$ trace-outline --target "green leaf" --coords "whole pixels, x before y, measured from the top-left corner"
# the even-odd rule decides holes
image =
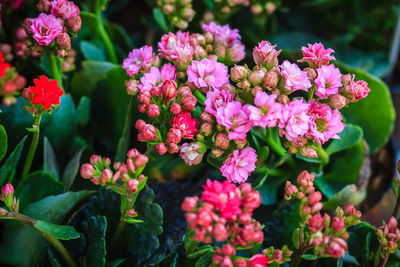
[[[20,209],[24,209],[28,205],[50,195],[56,195],[60,194],[64,192],[64,187],[62,183],[47,173],[42,171],[38,171],[25,176],[23,179],[18,185],[15,191],[15,196],[19,199],[20,203]]]
[[[346,186],[341,190],[325,202],[323,207],[327,210],[332,210],[337,209],[335,208],[339,206],[343,207],[347,204],[350,203],[354,205],[358,205],[359,204],[365,199],[366,195],[366,191],[360,191],[358,190],[356,185],[352,184]]]
[[[4,127],[2,126],[4,125],[0,125],[0,162],[3,159],[7,151],[7,135]]]
[[[46,250],[48,251],[49,260],[52,267],[61,267],[61,265],[58,261],[53,255],[50,249]]]
[[[158,8],[153,8],[153,16],[156,22],[160,27],[163,31],[164,32],[168,32],[168,26],[164,15],[162,11]]]
[[[312,254],[303,254],[301,257],[302,259],[307,260],[313,260],[317,259],[317,256]]]
[[[258,191],[259,191],[262,198],[262,204],[265,205],[271,205],[277,203],[278,199],[277,194],[278,187],[282,185],[285,181],[285,179],[281,179],[273,177],[270,176],[261,187],[259,187]]]
[[[48,137],[44,137],[44,168],[43,166],[44,171],[48,173],[58,180],[59,180],[59,173],[58,166],[55,154],[53,149],[50,143],[47,138]]]
[[[355,74],[355,80],[364,80],[368,82],[368,86],[371,90],[367,98],[361,100],[356,103],[349,104],[349,107],[341,110],[342,113],[345,117],[347,122],[361,126],[364,132],[364,136],[370,148],[370,152],[373,153],[377,152],[389,139],[394,126],[395,113],[390,92],[386,84],[382,80],[359,69],[352,69],[346,66],[339,64],[335,64],[339,66],[343,73],[347,72]]]
[[[79,99],[83,96],[91,96],[96,87],[97,82],[103,78],[109,70],[116,66],[115,64],[109,62],[87,61],[82,61],[82,70],[74,72],[71,82],[71,93],[75,99]]]
[[[103,51],[99,48],[93,44],[87,41],[81,41],[80,44],[80,49],[84,56],[86,60],[103,61],[105,61],[105,57]]]
[[[16,169],[25,143],[27,136],[25,136],[16,147],[14,150],[7,159],[3,165],[0,169],[0,186],[3,186],[7,181],[11,182],[15,174]]]
[[[80,126],[83,127],[88,123],[90,116],[90,111],[91,103],[90,98],[86,96],[82,96],[78,105],[77,110],[77,119]]]
[[[363,135],[363,132],[361,127],[347,123],[344,129],[339,135],[341,139],[337,139],[332,141],[327,148],[326,151],[330,155],[347,149],[357,144],[361,139]]]
[[[143,220],[131,218],[124,218],[124,221],[131,224],[141,223],[144,222]]]
[[[195,267],[207,267],[211,264],[212,260],[213,255],[214,257],[215,252],[213,251],[208,253],[200,257],[198,261],[196,262]]]
[[[88,267],[92,267],[105,266],[106,262],[106,237],[107,221],[105,216],[93,216],[88,219],[82,223],[83,232],[86,238],[86,248],[87,254],[85,255],[86,261]]]
[[[106,267],[116,267],[123,263],[124,261],[125,263],[125,259],[115,259],[109,262],[107,262]]]
[[[2,240],[0,243],[0,262],[13,265],[18,264],[22,264],[29,265],[34,256],[41,251],[42,248],[48,244],[45,238],[38,232],[30,226],[22,223],[9,221],[4,224]],[[77,192],[69,192],[54,196],[50,196],[31,204],[22,210],[22,213],[37,219],[56,224],[63,224],[66,220],[66,216],[84,200],[89,196],[95,192],[93,191],[81,191]]]
[[[67,240],[79,238],[79,234],[72,226],[58,225],[39,220],[38,220],[34,223],[33,227],[42,232],[61,240]]]
[[[62,183],[63,181],[65,191],[68,191],[74,182],[75,179],[80,167],[80,162],[81,156],[84,150],[85,150],[85,146],[84,146],[74,155],[68,163],[66,167],[62,178]]]
[[[293,230],[292,236],[292,240],[293,244],[294,245],[296,249],[298,249],[300,245],[300,228],[296,228],[294,232]]]
[[[258,153],[257,153],[259,157],[260,160],[265,161],[268,157],[270,153],[269,147],[267,146],[263,146],[265,147],[262,147]]]
[[[357,259],[361,266],[368,266],[370,262],[371,257],[370,252],[375,252],[378,250],[379,242],[376,235],[376,230],[373,226],[366,222],[362,222],[351,229],[350,236],[348,240],[349,253]]]

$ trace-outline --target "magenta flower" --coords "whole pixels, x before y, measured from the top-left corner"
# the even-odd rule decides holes
[[[59,17],[65,20],[67,20],[71,18],[72,17],[77,16],[81,13],[80,12],[79,8],[74,2],[65,0],[53,0],[51,3],[51,14],[57,17]]]
[[[217,110],[217,109],[221,107],[225,107],[228,103],[233,101],[234,96],[231,92],[227,90],[222,90],[216,89],[213,91],[208,91],[206,95],[206,100],[204,101],[205,107],[205,111],[215,116],[216,116]]]
[[[216,118],[218,123],[226,128],[229,132],[228,136],[230,140],[245,140],[247,133],[251,129],[252,125],[251,121],[249,120],[249,116],[246,112],[241,103],[237,101],[227,103],[225,107],[218,107],[217,112]]]
[[[267,41],[263,41],[258,44],[258,46],[254,47],[253,52],[253,58],[254,62],[258,65],[263,65],[267,67],[268,68],[278,65],[278,55],[280,54],[281,50],[278,51],[275,49],[276,45],[272,45]]]
[[[138,49],[134,49],[129,53],[128,58],[126,58],[123,62],[122,67],[126,70],[128,75],[131,76],[136,75],[141,69],[145,70],[149,68],[151,64],[151,60],[154,56],[153,49],[151,46],[146,45]]]
[[[187,32],[183,32],[179,31],[175,34],[170,32],[169,33],[162,36],[161,40],[158,44],[158,47],[160,52],[160,56],[167,58],[165,59],[173,60],[177,60],[179,57],[177,50],[182,50],[185,46],[189,44],[189,33]],[[193,52],[193,47],[192,49],[192,54]],[[185,49],[189,49],[191,48],[187,48]]]
[[[256,95],[254,100],[255,106],[250,105],[246,105],[244,107],[249,115],[250,119],[255,126],[259,126],[264,128],[267,127],[275,127],[278,121],[281,117],[282,105],[275,101],[278,95],[274,94],[269,95],[262,91],[257,91]]]
[[[308,114],[310,108],[310,104],[306,103],[303,99],[295,99],[283,106],[282,111],[282,116],[278,125],[281,129],[280,134],[285,136],[288,140],[292,142],[296,142],[298,138],[304,136],[308,131],[311,118]]]
[[[326,49],[324,47],[321,43],[316,43],[312,45],[308,43],[308,47],[302,47],[303,54],[303,58],[297,61],[300,62],[307,62],[310,66],[311,67],[320,67],[323,65],[328,65],[330,60],[335,60],[335,57],[330,54],[335,52],[334,51],[334,50],[330,48]]]
[[[169,63],[163,65],[161,71],[156,67],[155,66],[151,67],[149,71],[146,73],[144,73],[140,80],[141,83],[137,87],[142,91],[149,91],[154,87],[160,87],[163,83],[165,81],[172,81],[176,80],[177,71],[175,66],[174,66]]]
[[[255,170],[256,166],[255,164],[257,160],[257,156],[254,149],[250,147],[246,147],[240,151],[238,149],[232,152],[228,157],[224,164],[220,169],[222,175],[233,182],[238,183],[242,183],[246,181],[251,172]]]
[[[33,38],[37,41],[39,45],[43,46],[47,46],[64,30],[60,22],[56,17],[52,15],[48,15],[42,12],[37,18],[30,20],[32,24],[29,29],[33,34]]]
[[[293,91],[300,90],[308,91],[308,90],[312,85],[308,77],[306,72],[301,70],[295,63],[291,63],[287,60],[285,60],[280,66],[281,70],[281,74],[282,76],[285,80],[285,88],[293,92]]]
[[[227,25],[218,25],[214,22],[210,22],[209,24],[203,24],[202,26],[204,33],[209,33],[213,34],[214,42],[219,43],[221,43],[227,46],[231,46],[236,43],[240,43],[241,36],[240,35],[238,29],[232,29]]]
[[[317,69],[317,73],[318,75],[314,82],[315,82],[316,88],[317,88],[315,94],[322,99],[326,99],[329,97],[327,96],[338,94],[339,90],[339,89],[342,85],[342,82],[340,70],[337,68],[332,64],[327,66],[326,65],[322,65],[321,67]]]
[[[308,113],[311,118],[309,126],[309,135],[316,141],[321,144],[323,144],[331,138],[336,139],[341,139],[337,134],[343,131],[345,125],[342,121],[342,116],[340,112],[336,109],[332,109],[326,104],[320,103],[314,99],[309,101],[310,106],[311,105]]]
[[[201,88],[208,87],[214,89],[220,89],[224,84],[228,83],[228,68],[224,64],[220,63],[215,60],[211,60],[204,58],[200,61],[193,60],[191,65],[189,65],[187,71],[188,77],[188,81],[195,83],[196,87]]]

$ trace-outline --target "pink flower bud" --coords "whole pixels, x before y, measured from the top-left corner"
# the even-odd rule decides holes
[[[184,86],[179,88],[177,93],[179,93],[177,94],[184,97],[185,96],[192,95],[192,93],[191,89],[187,86]]]
[[[347,99],[343,96],[339,94],[335,94],[337,95],[333,95],[329,96],[329,104],[334,108],[340,109],[344,108],[347,104]]]
[[[159,155],[164,155],[168,150],[165,144],[164,143],[160,143],[156,145],[156,149]]]
[[[50,11],[51,5],[50,1],[46,0],[39,0],[38,5],[37,3],[36,7],[39,12],[44,12],[46,13]]]
[[[311,209],[311,213],[315,213],[321,210],[323,206],[324,205],[320,202],[316,203],[315,205],[313,205]]]
[[[222,252],[224,255],[228,255],[232,256],[236,255],[236,251],[234,247],[229,244],[225,244],[222,248]]]
[[[129,170],[133,173],[134,173],[136,169],[132,159],[130,158],[128,158],[126,162],[127,162],[127,166]]]
[[[149,91],[142,91],[138,94],[137,98],[139,102],[146,105],[146,106],[150,105],[151,97],[151,96]]]
[[[138,108],[139,112],[144,113],[145,113],[147,109],[147,105],[143,104],[139,105]]]
[[[176,85],[175,83],[168,80],[162,84],[161,89],[162,94],[164,103],[166,103],[170,101],[175,97],[177,93],[176,89]]]
[[[215,142],[215,146],[220,148],[224,150],[228,149],[230,144],[230,141],[228,137],[225,133],[218,133],[216,136]]]
[[[137,186],[139,185],[139,181],[135,179],[132,179],[127,181],[127,185],[130,191],[134,193],[137,192]]]
[[[18,75],[14,82],[15,82],[15,84],[17,88],[17,89],[21,89],[25,87],[26,83],[26,81],[25,77],[24,77],[20,75]]]
[[[182,104],[184,109],[189,111],[193,111],[196,106],[197,102],[197,98],[192,95],[188,95],[181,100],[181,104]]]
[[[128,94],[131,95],[136,95],[138,91],[138,87],[139,83],[137,80],[130,79],[130,80],[125,81],[125,83],[124,83],[126,87],[127,91]]]
[[[94,165],[98,164],[100,162],[101,158],[100,156],[96,155],[92,155],[90,158],[90,163]]]
[[[121,176],[121,172],[120,171],[116,171],[118,172],[115,172],[112,178],[113,183],[116,183],[120,177]]]
[[[343,218],[339,217],[334,217],[332,221],[332,227],[335,232],[337,232],[343,229],[345,225]]]
[[[168,143],[169,149],[169,153],[175,153],[179,152],[179,146],[175,143]]]
[[[142,129],[142,130],[138,135],[138,140],[141,141],[153,141],[157,140],[156,129],[153,125],[149,124],[146,124]]]
[[[135,124],[135,128],[139,131],[142,131],[143,127],[147,124],[146,123],[144,120],[140,119],[138,120],[137,120]]]
[[[247,263],[246,260],[242,259],[238,259],[236,260],[235,261],[235,265],[233,266],[238,267],[247,267]]]
[[[268,71],[264,76],[263,81],[263,85],[266,87],[272,88],[276,88],[279,81],[279,76],[277,72],[272,70],[270,71]]]
[[[5,81],[2,88],[2,93],[5,94],[13,94],[17,91],[17,87],[14,81]]]
[[[175,103],[171,105],[170,110],[174,115],[179,115],[177,114],[181,113],[182,109],[180,105],[176,103]]]
[[[57,44],[59,45],[61,49],[65,49],[67,50],[71,49],[71,41],[70,37],[67,33],[63,32],[59,34],[56,39]]]
[[[261,197],[258,191],[257,191],[254,190],[249,193],[243,198],[243,207],[249,211],[251,211],[260,206],[261,204]]]
[[[272,2],[267,2],[265,6],[266,12],[267,10],[268,15],[272,15],[275,12],[276,8],[276,4]]]
[[[130,158],[134,158],[140,154],[140,152],[135,148],[130,149],[127,153],[127,157]]]
[[[351,203],[347,204],[344,208],[345,213],[348,215],[354,215],[352,216],[356,215],[356,211],[355,207],[351,204],[349,204]]]
[[[30,100],[32,97],[32,93],[29,88],[24,88],[23,93],[22,91],[22,95],[26,100]]]
[[[111,170],[107,168],[108,169],[104,169],[102,172],[101,179],[103,184],[105,184],[111,179],[113,174]]]
[[[151,117],[158,117],[160,115],[160,111],[158,105],[154,104],[150,104],[148,107],[148,116]]]
[[[206,112],[202,112],[204,113],[201,113],[200,117],[201,121],[206,122],[212,123],[214,122],[214,118],[213,117],[210,113]]]
[[[1,195],[3,199],[10,198],[12,198],[14,193],[14,187],[9,183],[8,183],[4,185],[1,190],[2,194],[3,195]]]
[[[324,228],[324,224],[323,219],[321,215],[322,214],[315,214],[309,219],[308,223],[310,231],[315,232],[316,232],[323,229]]]
[[[186,197],[183,202],[181,207],[182,209],[183,210],[188,212],[193,210],[197,204],[199,200],[200,199],[196,196],[194,197]]]
[[[243,195],[247,195],[252,192],[252,188],[250,183],[244,183],[240,185],[239,188],[241,192]]]
[[[136,213],[137,212],[133,209],[130,209],[128,212],[128,216],[134,216]]]
[[[396,219],[392,216],[391,216],[387,222],[388,228],[390,232],[394,233],[397,229],[398,223]]]
[[[182,134],[181,130],[174,128],[170,128],[168,133],[167,142],[168,144],[173,143],[178,144],[181,140]]]
[[[222,242],[226,240],[229,234],[225,226],[221,223],[218,223],[214,226],[213,231],[213,235],[216,241]]]
[[[248,74],[248,70],[245,66],[241,66],[235,65],[235,66],[231,68],[231,78],[234,82],[238,82],[243,80],[247,78]]]
[[[81,28],[82,21],[81,20],[80,16],[73,16],[75,17],[71,17],[68,21],[67,26],[68,24],[68,28],[69,26],[73,32],[78,32]]]
[[[315,206],[313,205],[317,204],[320,200],[321,202],[322,196],[321,192],[317,191],[315,191],[308,195],[308,204],[311,206]]]
[[[148,161],[149,160],[147,156],[142,154],[138,154],[140,155],[137,155],[134,162],[136,167],[139,168],[143,167]]]
[[[261,41],[253,50],[253,57],[254,61],[257,65],[261,65],[266,67],[268,69],[272,68],[278,64],[278,55],[280,54],[281,50],[278,51],[275,49],[276,45],[272,45],[267,41]]]
[[[249,224],[251,222],[251,218],[252,218],[250,213],[246,212],[247,213],[243,213],[239,215],[239,222],[243,224]]]
[[[249,267],[254,267],[267,266],[268,262],[269,262],[269,258],[266,256],[262,254],[257,254],[253,256],[252,256],[249,261]]]
[[[18,28],[17,29],[15,33],[16,38],[20,41],[24,41],[25,40],[29,37],[24,28],[20,27]]]
[[[82,165],[80,171],[81,176],[85,179],[87,179],[91,178],[94,174],[94,166],[93,168],[92,164],[86,163]]]
[[[347,245],[346,241],[340,238],[332,238],[332,239],[326,251],[326,253],[330,256],[334,258],[337,258],[344,257],[345,253],[347,249]]]
[[[304,157],[311,158],[317,158],[318,156],[317,152],[316,151],[316,150],[311,147],[304,147],[300,150],[300,154],[304,156]]]
[[[254,71],[251,74],[250,72],[249,79],[250,83],[254,86],[255,85],[261,85],[263,81],[265,74],[265,70],[261,69]]]

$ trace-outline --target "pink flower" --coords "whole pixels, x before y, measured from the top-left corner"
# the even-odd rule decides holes
[[[269,95],[262,91],[257,91],[256,95],[254,100],[255,106],[247,105],[244,107],[249,115],[249,117],[253,124],[264,128],[269,127],[275,127],[277,123],[281,116],[282,105],[276,102],[277,95],[273,94]]]
[[[285,80],[285,88],[293,92],[293,91],[300,90],[308,91],[308,90],[312,85],[307,75],[307,72],[301,70],[295,63],[291,63],[287,60],[285,60],[280,66],[281,70],[281,74],[282,76]]]
[[[321,43],[316,43],[312,45],[308,43],[308,47],[302,47],[303,55],[303,59],[297,61],[300,62],[306,62],[312,67],[320,67],[323,65],[328,65],[330,60],[335,60],[335,57],[330,54],[335,52],[334,51],[334,50],[330,48],[326,49],[324,47]]]
[[[244,45],[240,44],[236,43],[238,44],[234,44],[229,50],[228,55],[231,61],[235,63],[236,62],[238,62],[245,58],[246,54]]]
[[[336,139],[341,139],[337,134],[343,131],[345,125],[342,121],[342,116],[340,112],[336,109],[330,109],[329,105],[317,102],[315,99],[309,100],[310,108],[308,114],[311,118],[309,126],[309,133],[312,138],[319,143],[323,144],[331,138]]]
[[[71,18],[71,17],[78,16],[80,12],[79,8],[78,7],[74,2],[65,0],[53,0],[51,3],[51,14],[57,17],[59,17],[65,20],[67,20]]]
[[[158,43],[158,47],[160,52],[160,56],[164,57],[170,60],[176,60],[180,57],[179,54],[180,53],[182,57],[182,54],[183,50],[190,49],[185,45],[189,44],[189,33],[187,32],[183,32],[179,31],[175,34],[170,32],[169,33],[162,36],[161,40],[162,41]],[[191,52],[193,55],[193,49],[192,47]]]
[[[321,214],[318,213],[310,217],[309,221],[308,222],[309,227],[310,231],[315,232],[316,232],[323,229],[324,227],[324,221],[321,215]]]
[[[316,90],[315,94],[321,98],[322,99],[326,99],[329,97],[328,96],[337,94],[339,92],[339,88],[342,86],[342,82],[340,70],[337,68],[332,64],[328,66],[324,65],[317,69],[318,76],[315,80]]]
[[[278,51],[275,49],[276,45],[272,46],[268,41],[263,41],[258,44],[258,46],[254,47],[253,52],[253,58],[254,62],[258,65],[263,65],[267,67],[268,68],[278,65],[278,55],[280,54],[281,50]]]
[[[214,89],[219,89],[225,84],[229,82],[228,77],[228,68],[224,64],[220,63],[215,60],[210,60],[205,58],[200,61],[193,60],[191,65],[189,65],[187,71],[188,77],[188,81],[193,83],[199,88],[208,87]]]
[[[368,86],[367,82],[363,81],[364,80],[354,81],[355,75],[347,74],[343,76],[343,80],[344,84],[343,91],[344,96],[348,98],[351,102],[355,102],[363,98],[367,97],[370,90]]]
[[[33,34],[33,38],[37,41],[39,45],[43,46],[47,46],[64,30],[60,22],[56,17],[52,15],[48,15],[42,12],[37,18],[30,20],[32,24],[29,29]]]
[[[218,123],[223,126],[230,131],[228,137],[232,140],[234,139],[241,140],[245,139],[247,132],[251,130],[252,124],[250,120],[249,121],[249,116],[246,112],[241,103],[237,101],[227,103],[225,107],[218,107],[217,112],[216,118]]]
[[[198,120],[191,117],[191,113],[187,111],[183,111],[178,115],[173,117],[171,121],[171,127],[174,128],[181,130],[182,134],[182,138],[189,139],[193,139],[194,135],[197,133],[198,125]]]
[[[308,115],[308,111],[311,106],[302,99],[295,99],[283,106],[282,111],[282,118],[280,119],[279,126],[281,129],[280,133],[286,137],[289,141],[296,142],[297,138],[303,136],[307,133],[309,129],[309,124],[312,118]]]
[[[193,47],[188,44],[180,44],[182,45],[178,45],[175,50],[176,54],[176,61],[178,61],[180,65],[185,66],[191,62],[193,57]]]
[[[205,111],[215,116],[216,116],[217,110],[217,109],[221,107],[225,107],[228,103],[233,101],[234,96],[230,91],[226,90],[220,90],[216,89],[213,91],[207,91],[206,98],[204,102],[205,106]]]
[[[246,147],[240,151],[238,149],[232,152],[228,157],[224,164],[220,169],[223,176],[234,182],[239,183],[245,182],[252,171],[254,171],[256,167],[255,163],[257,160],[257,156],[254,149],[250,147]]]
[[[153,50],[154,49],[150,46],[146,45],[138,49],[133,49],[129,54],[128,58],[126,58],[123,62],[122,67],[126,70],[128,75],[131,76],[136,75],[141,69],[145,70],[149,68],[151,64],[151,60],[154,55]]]
[[[204,201],[212,204],[221,212],[221,216],[227,219],[231,219],[235,215],[241,214],[241,197],[240,190],[233,184],[228,180],[226,180],[222,183],[218,181],[212,181],[208,179],[204,187],[204,191],[201,198]]]
[[[266,256],[262,254],[257,254],[253,256],[252,256],[249,261],[249,267],[268,267],[269,258]]]
[[[221,43],[227,46],[231,46],[236,43],[240,43],[241,36],[240,35],[238,29],[232,29],[227,25],[218,25],[214,22],[210,22],[209,24],[203,24],[202,26],[204,33],[209,33],[213,34],[214,42],[219,43]]]
[[[174,66],[169,63],[165,64],[164,64],[160,72],[160,69],[154,66],[150,68],[150,70],[146,73],[144,73],[140,80],[141,83],[137,87],[142,91],[149,91],[154,87],[161,87],[165,80],[166,81],[172,81],[176,80],[177,71],[175,66]]]
[[[334,258],[337,258],[344,257],[345,253],[347,249],[347,245],[346,241],[341,238],[332,238],[332,239],[326,251],[326,253],[330,256]]]
[[[187,144],[189,143],[184,143],[181,148],[180,153],[180,157],[184,160],[186,164],[190,166],[194,165],[198,165],[202,160],[205,152],[206,152],[207,148],[206,147],[203,143],[198,142],[194,142],[194,143]]]

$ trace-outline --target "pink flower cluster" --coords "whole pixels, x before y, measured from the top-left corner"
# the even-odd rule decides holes
[[[153,50],[151,46],[144,46],[139,49],[133,49],[133,51],[129,53],[128,57],[123,61],[122,66],[127,72],[128,75],[131,76],[136,75],[141,70],[145,70],[149,69],[152,60],[154,56]],[[152,73],[150,70],[150,78],[148,83],[152,82],[154,83],[160,79],[161,74],[159,69],[155,67]]]
[[[219,248],[213,259],[214,264],[220,264],[224,261],[232,263],[234,261],[235,247],[250,247],[263,241],[263,234],[260,223],[256,221],[252,218],[252,213],[261,203],[261,197],[259,193],[251,188],[251,184],[245,183],[238,187],[227,180],[222,182],[207,180],[203,193],[200,199],[197,197],[187,197],[182,204],[182,208],[186,213],[186,219],[188,223],[188,227],[193,230],[193,239],[198,242],[211,243],[213,239],[219,242],[223,242],[226,244],[220,250]]]
[[[115,162],[113,166],[114,171],[111,170],[111,161],[108,157],[104,158],[97,155],[91,156],[90,163],[86,163],[81,166],[80,173],[84,179],[90,179],[94,184],[103,186],[116,184],[118,180],[121,181],[124,187],[134,193],[141,190],[138,190],[143,187],[147,180],[147,179],[144,175],[140,174],[148,161],[148,157],[140,153],[137,149],[133,148],[127,152],[127,159],[125,163]]]
[[[379,241],[381,245],[382,254],[381,255],[387,256],[394,253],[398,248],[400,245],[400,231],[398,228],[398,223],[395,217],[391,216],[388,220],[383,226],[379,227],[376,231]]]
[[[64,57],[71,48],[71,37],[74,37],[81,27],[80,11],[77,5],[75,5],[72,1],[64,0],[54,0],[50,2],[49,0],[40,0],[36,8],[41,12],[37,18],[26,19],[24,23],[25,31],[34,38],[39,46],[48,46],[55,41],[57,45],[58,53],[59,57]]]
[[[332,218],[326,213],[322,216],[320,212],[323,206],[321,202],[322,198],[321,192],[316,191],[313,183],[314,179],[314,175],[310,174],[306,171],[302,171],[297,178],[297,186],[293,185],[290,181],[286,181],[285,192],[285,199],[289,200],[294,198],[300,200],[300,216],[307,226],[309,231],[307,243],[312,247],[315,255],[328,255],[334,258],[339,258],[344,256],[347,249],[347,240],[349,236],[348,232],[346,231],[347,227],[358,224],[360,222],[361,212],[356,210],[352,204],[347,204],[344,209],[338,208],[336,211],[336,216]]]
[[[234,151],[229,155],[224,164],[220,169],[223,176],[232,181],[236,183],[242,183],[246,181],[251,172],[255,170],[256,166],[255,164],[257,160],[257,155],[255,150],[251,147],[247,147],[239,151],[238,149]]]
[[[26,79],[22,76],[17,73],[15,69],[11,65],[11,64],[6,61],[2,52],[0,52],[0,97],[2,97],[2,105],[9,106],[17,102],[16,95],[18,95],[18,92],[24,88],[26,84]],[[10,51],[12,46],[9,46]],[[4,50],[4,45],[2,46],[3,50]]]

